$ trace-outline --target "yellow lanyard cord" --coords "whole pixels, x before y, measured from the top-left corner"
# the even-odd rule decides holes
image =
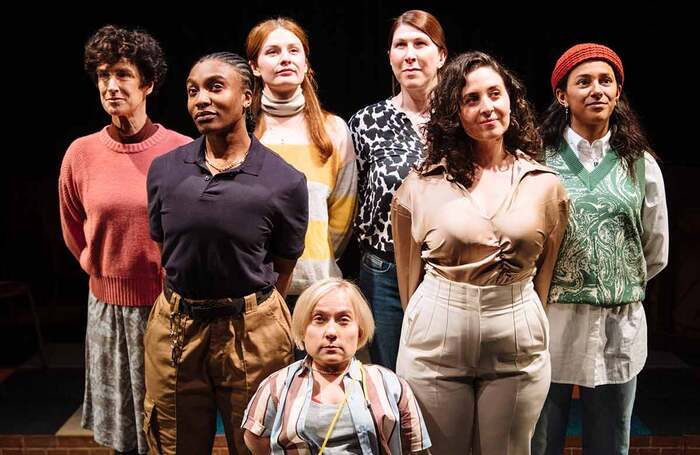
[[[328,428],[326,435],[318,455],[323,455],[325,448],[335,426],[342,410],[347,401],[348,396],[354,384],[354,380],[353,378],[350,385],[346,391],[343,401],[339,405],[330,425]]]
[[[347,401],[349,395],[355,382],[355,380],[351,378],[351,382],[345,394],[343,401],[339,405],[330,425],[326,433],[325,438],[318,454],[319,455],[323,455],[324,451],[336,424],[342,410]],[[366,402],[369,402],[366,383],[364,369],[361,363],[358,361],[360,368],[362,378],[363,386],[363,391]]]

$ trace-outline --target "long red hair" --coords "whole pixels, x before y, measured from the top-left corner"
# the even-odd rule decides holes
[[[308,61],[310,51],[308,38],[306,33],[300,25],[290,18],[281,17],[263,21],[254,26],[249,33],[246,40],[246,52],[249,62],[256,62],[260,51],[269,34],[279,28],[286,29],[295,35],[301,41],[307,60],[308,70],[301,85],[305,101],[304,115],[306,120],[308,133],[315,146],[319,149],[322,160],[326,161],[333,153],[333,145],[325,127],[326,119],[330,114],[322,108],[317,95],[317,87],[314,77],[314,73]],[[262,78],[257,78],[253,93],[252,112],[256,120],[255,136],[259,138],[264,134],[266,127],[262,116],[261,101],[263,86]]]

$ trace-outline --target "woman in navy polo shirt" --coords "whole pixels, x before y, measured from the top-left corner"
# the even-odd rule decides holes
[[[251,117],[247,114],[252,98],[253,73],[245,60],[233,53],[222,52],[204,56],[192,67],[187,82],[188,109],[202,137],[190,144],[178,148],[154,161],[148,175],[149,212],[151,237],[161,245],[162,263],[166,273],[164,288],[151,313],[146,335],[146,373],[145,428],[151,450],[157,453],[210,453],[216,428],[217,409],[222,415],[230,453],[246,453],[240,426],[245,406],[263,378],[292,362],[292,343],[289,313],[283,299],[297,258],[302,254],[308,218],[308,197],[305,177],[249,134]]]

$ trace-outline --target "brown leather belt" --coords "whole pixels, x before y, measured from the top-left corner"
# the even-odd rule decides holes
[[[226,317],[235,317],[245,312],[246,307],[245,302],[245,298],[241,297],[233,298],[207,299],[199,300],[185,298],[180,296],[179,308],[179,312],[194,320],[208,320]],[[273,292],[273,286],[268,286],[255,293],[257,303],[260,304],[267,300]],[[168,301],[171,301],[172,296],[175,291],[164,285],[164,295]]]

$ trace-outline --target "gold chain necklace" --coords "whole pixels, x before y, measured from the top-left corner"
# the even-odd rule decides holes
[[[207,154],[205,152],[205,162],[214,169],[219,172],[223,172],[233,168],[239,165],[244,162],[245,158],[247,157],[248,151],[246,151],[245,155],[240,159],[234,161],[227,165],[220,168],[216,166],[207,158]]]

